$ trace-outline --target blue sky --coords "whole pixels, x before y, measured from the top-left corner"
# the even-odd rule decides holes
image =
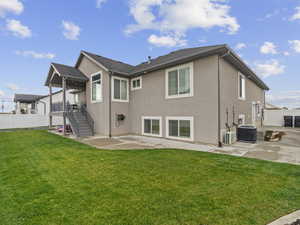
[[[73,66],[81,49],[122,61],[134,65],[146,60],[148,55],[155,57],[180,48],[228,43],[261,77],[269,86],[271,90],[268,94],[269,101],[278,105],[293,107],[300,107],[300,78],[299,74],[300,44],[300,0],[254,0],[250,1],[232,0],[80,0],[74,1],[62,0],[0,0],[0,99],[9,99],[16,93],[47,94],[48,90],[43,86],[51,61]]]

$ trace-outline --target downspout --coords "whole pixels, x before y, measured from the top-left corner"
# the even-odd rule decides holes
[[[109,108],[108,106],[109,114],[109,138],[113,137],[112,136],[111,131],[112,118],[112,114],[111,116],[112,108],[111,110],[112,106],[111,102],[112,96],[111,90],[112,78],[113,72],[109,71]]]
[[[218,147],[222,147],[221,134],[221,92],[220,87],[221,89],[220,80],[220,55],[218,55]]]

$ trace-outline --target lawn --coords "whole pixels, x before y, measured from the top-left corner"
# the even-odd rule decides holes
[[[92,225],[96,224],[103,225],[115,224],[126,225],[174,225],[178,224],[195,225],[263,225],[281,216],[294,211],[300,208],[300,166],[290,165],[208,153],[178,150],[103,151],[42,131],[16,131],[12,132],[0,132],[0,225]]]

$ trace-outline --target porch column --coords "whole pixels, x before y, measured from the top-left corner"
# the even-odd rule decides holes
[[[53,125],[52,110],[52,86],[50,82],[49,87],[49,99],[50,103],[49,108],[49,128],[51,129]]]
[[[64,128],[63,130],[65,136],[66,134],[66,114],[67,110],[66,101],[66,78],[64,77],[62,78],[63,84],[63,123]]]

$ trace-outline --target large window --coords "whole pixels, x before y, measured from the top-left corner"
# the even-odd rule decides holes
[[[102,100],[102,75],[101,73],[98,73],[91,75],[91,101],[94,102],[101,102]]]
[[[113,77],[112,88],[112,96],[114,101],[124,102],[128,102],[128,79],[125,78]]]
[[[244,100],[246,99],[245,84],[245,76],[239,73],[238,78],[238,85],[239,95],[239,99]]]
[[[142,77],[137,77],[139,78],[135,78],[131,80],[131,90],[135,90],[143,88],[142,87]]]
[[[193,141],[194,137],[193,130],[194,128],[193,117],[167,117],[166,120],[166,136],[169,138],[180,139],[184,140],[188,140]]]
[[[162,121],[161,117],[142,117],[142,133],[143,135],[156,136],[162,136]]]
[[[189,64],[182,65],[177,67],[166,70],[166,98],[167,98],[188,97],[193,96],[193,63],[189,63]]]

